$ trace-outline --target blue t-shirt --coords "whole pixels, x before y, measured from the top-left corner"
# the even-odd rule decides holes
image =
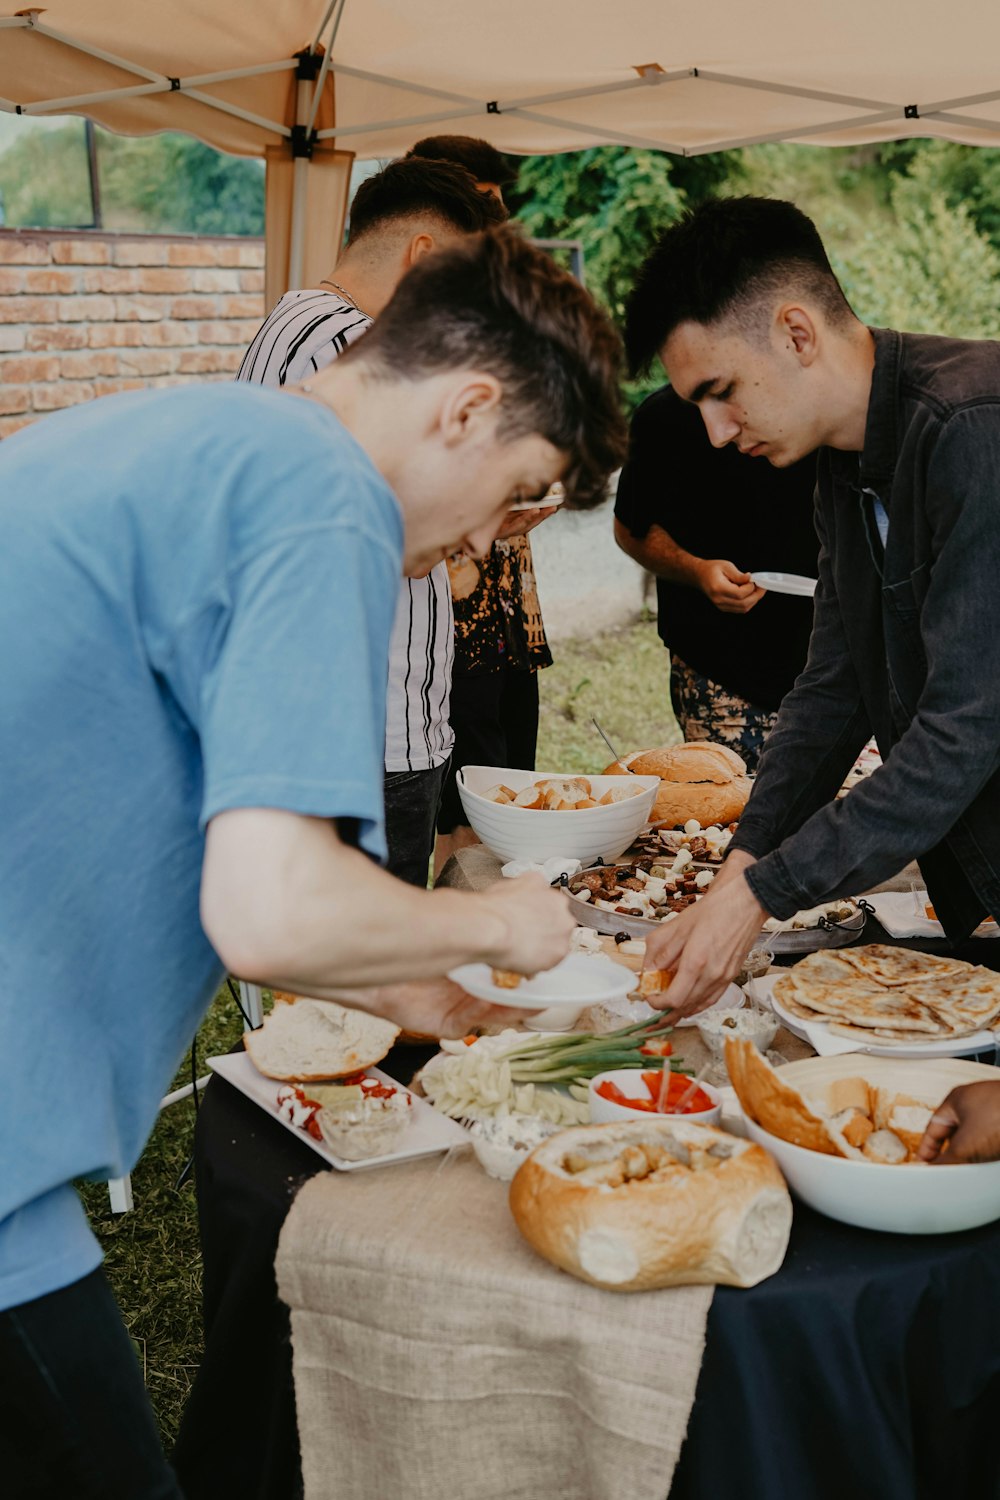
[[[48,418],[0,446],[0,1309],[72,1283],[97,1266],[101,1255],[71,1181],[119,1176],[132,1169],[156,1118],[158,1104],[220,982],[223,969],[198,920],[205,824],[221,810],[244,806],[276,807],[307,815],[358,819],[362,848],[384,858],[382,795],[386,664],[401,565],[402,523],[396,499],[371,462],[328,409],[305,399],[242,384],[110,397]]]

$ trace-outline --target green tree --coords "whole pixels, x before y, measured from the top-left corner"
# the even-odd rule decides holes
[[[851,305],[868,322],[915,331],[973,338],[1000,337],[1000,251],[978,231],[972,214],[962,205],[952,206],[936,182],[935,162],[918,154],[906,175],[899,178],[891,190],[892,232],[888,235],[869,228],[834,257]]]
[[[91,224],[91,206],[87,156],[83,120],[68,121],[64,126],[44,132],[27,129],[0,157],[0,192],[3,200],[5,224],[16,227],[79,227]]]
[[[618,147],[599,147],[555,156],[527,158],[522,162],[516,189],[508,193],[512,211],[530,234],[538,238],[577,239],[583,244],[585,283],[620,326],[624,317],[626,300],[639,267],[659,233],[682,214],[686,196],[671,181],[671,158],[662,153]],[[654,379],[625,388],[628,404],[635,404],[658,383]]]
[[[993,147],[975,147],[942,140],[911,140],[878,148],[880,160],[891,179],[912,174],[918,161],[929,185],[953,208],[964,207],[980,233],[1000,251],[1000,149]]]
[[[221,154],[193,137],[172,133],[138,139],[97,130],[103,220],[106,228],[125,231],[255,235],[264,232],[264,174],[261,162]],[[0,157],[0,181],[7,225],[21,227],[87,226],[92,222],[88,168],[83,121],[72,120],[60,127],[43,131],[26,129]]]

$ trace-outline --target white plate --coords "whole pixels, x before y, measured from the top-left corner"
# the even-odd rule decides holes
[[[500,1005],[535,1010],[569,1006],[577,1008],[604,1003],[628,994],[635,978],[624,966],[604,957],[576,953],[568,956],[553,968],[524,981],[514,989],[500,988],[492,982],[490,965],[468,964],[451,971],[447,976],[477,998]]]
[[[762,571],[751,574],[752,581],[758,586],[772,592],[800,596],[813,597],[818,580],[800,575],[778,572]]]
[[[284,1085],[259,1073],[245,1052],[207,1058],[208,1066],[263,1109],[275,1120],[318,1154],[332,1167],[341,1171],[356,1171],[443,1152],[454,1146],[468,1144],[465,1132],[452,1120],[436,1111],[424,1100],[412,1093],[411,1118],[401,1134],[397,1145],[391,1152],[359,1161],[348,1161],[336,1155],[324,1141],[317,1141],[303,1129],[279,1117],[277,1110],[277,1094]],[[376,1067],[365,1070],[366,1076],[378,1079],[406,1092],[410,1092]]]
[[[871,1045],[865,1046],[852,1039],[831,1032],[825,1021],[806,1022],[787,1011],[772,993],[774,983],[781,975],[769,974],[755,981],[758,995],[766,999],[788,1030],[811,1044],[821,1056],[834,1056],[842,1053],[861,1052],[871,1056],[887,1058],[935,1058],[962,1057],[996,1050],[1000,1042],[1000,1034],[985,1029],[960,1038],[895,1044],[874,1039]]]

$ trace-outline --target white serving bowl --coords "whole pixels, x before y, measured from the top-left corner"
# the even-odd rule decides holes
[[[572,775],[577,773],[517,770],[500,767],[466,765],[458,774],[457,787],[469,823],[482,842],[503,860],[524,859],[539,862],[554,856],[579,859],[585,867],[599,858],[611,861],[627,849],[647,823],[660,778],[634,776],[643,789],[625,800],[602,807],[562,812],[532,810],[494,803],[482,794],[502,783],[517,792],[543,778]],[[621,788],[622,776],[588,776],[597,798],[613,786]]]
[[[591,1079],[589,1085],[589,1096],[591,1123],[609,1123],[624,1120],[635,1120],[648,1117],[648,1112],[635,1110],[604,1097],[596,1091],[599,1084],[608,1081],[616,1085],[626,1097],[648,1099],[649,1093],[641,1076],[643,1068],[625,1068],[603,1072]],[[702,1081],[696,1086],[705,1092],[713,1102],[710,1109],[680,1115],[666,1114],[654,1118],[675,1119],[697,1124],[718,1125],[721,1115],[721,1097],[717,1089]]]
[[[779,1140],[747,1117],[746,1134],[774,1157],[792,1190],[804,1203],[834,1219],[864,1228],[914,1234],[954,1232],[983,1225],[1000,1217],[1000,1162],[955,1166],[912,1164],[894,1166],[825,1155]],[[780,1068],[780,1077],[821,1101],[824,1087],[838,1078],[861,1076],[873,1084],[906,1094],[936,1107],[951,1089],[963,1083],[1000,1080],[996,1069],[959,1059],[905,1060],[848,1054],[835,1057],[805,1059]]]

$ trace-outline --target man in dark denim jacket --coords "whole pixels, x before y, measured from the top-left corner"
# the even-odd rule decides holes
[[[732,975],[766,915],[787,918],[797,909],[868,888],[918,858],[938,915],[953,940],[967,936],[987,912],[1000,917],[1000,345],[867,329],[849,309],[812,222],[788,203],[750,198],[705,203],[666,233],[644,267],[630,305],[628,339],[633,366],[643,367],[657,352],[679,394],[699,405],[711,438],[781,467],[821,446],[816,511],[821,548],[814,628],[806,667],[785,701],[764,753],[757,782],[726,865],[709,896],[647,943],[647,965],[674,970],[668,1000],[685,1013],[704,1008]],[[845,799],[834,800],[847,770],[872,732],[885,764]]]

